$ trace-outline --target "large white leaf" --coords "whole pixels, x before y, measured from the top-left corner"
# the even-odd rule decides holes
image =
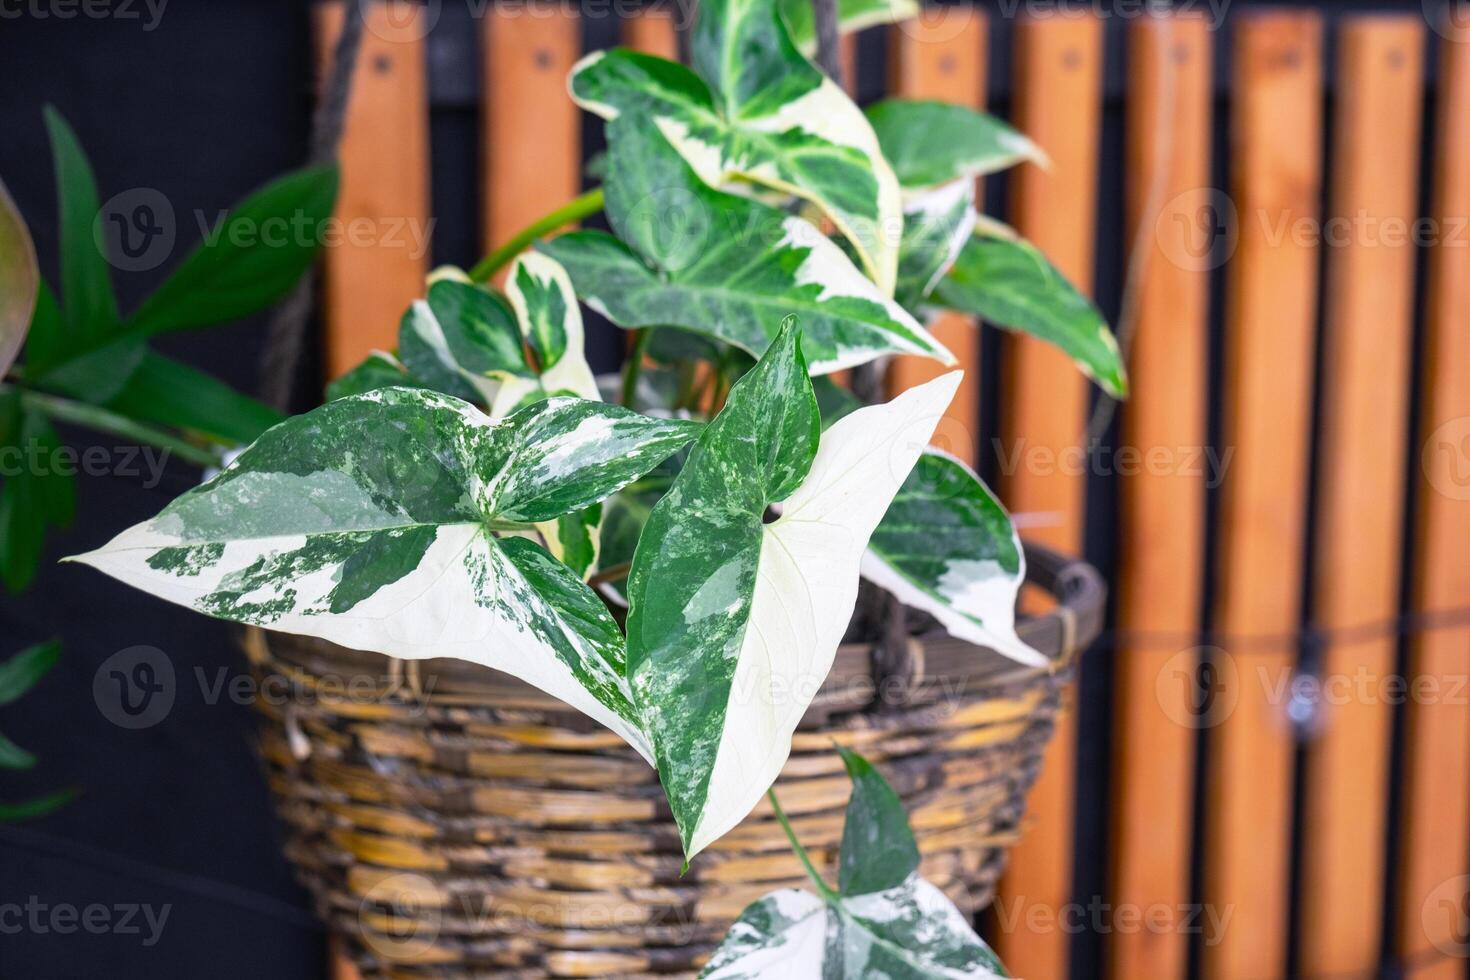
[[[629,579],[629,673],[688,858],[738,824],[773,782],[789,754],[792,733],[828,672],[854,608],[860,562],[870,536],[931,435],[962,376],[956,371],[904,393],[887,404],[859,409],[817,438],[818,410],[792,328],[786,329],[757,366],[732,391],[725,408],[697,443],[679,476],[644,527]],[[784,501],[779,518],[764,522],[768,507]]]

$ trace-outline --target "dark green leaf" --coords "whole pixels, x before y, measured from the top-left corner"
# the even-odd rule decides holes
[[[36,757],[20,747],[2,733],[0,733],[0,769],[21,770],[30,770],[36,765]]]
[[[100,210],[97,188],[90,165],[73,131],[57,111],[48,106],[43,113],[50,138],[59,204],[59,223],[61,254],[61,310],[73,344],[80,349],[92,349],[117,328],[119,317],[110,277],[108,260],[101,249],[94,229]]]
[[[1127,378],[1118,345],[1100,312],[1033,246],[1024,241],[978,235],[968,240],[951,270],[934,291],[933,303],[979,316],[998,327],[1027,333],[1054,345],[1073,358],[1081,370],[1117,399],[1127,397]]]
[[[870,106],[866,113],[886,156],[904,189],[926,188],[963,178],[970,179],[1006,168],[1028,159],[1045,165],[1047,157],[1035,144],[1011,127],[986,113],[944,102],[889,99]]]
[[[11,704],[33,687],[56,663],[60,655],[60,645],[55,640],[26,648],[0,664],[0,706]]]
[[[262,402],[236,391],[224,383],[185,364],[152,352],[146,352],[139,366],[121,392],[107,404],[110,409],[131,418],[198,432],[224,443],[243,445],[251,443],[272,426],[284,420],[285,416]]]
[[[901,800],[878,771],[863,757],[845,748],[838,748],[854,786],[847,806],[839,862],[839,888],[844,896],[861,895],[897,887],[919,868],[920,855]]]
[[[168,331],[197,328],[237,320],[261,310],[282,297],[310,267],[321,241],[321,227],[333,212],[338,186],[338,171],[335,166],[305,169],[279,178],[240,202],[207,236],[127,322],[129,334],[147,336]]]
[[[0,803],[0,822],[17,822],[41,817],[54,811],[65,805],[78,795],[78,790],[68,789],[28,801],[17,803]]]

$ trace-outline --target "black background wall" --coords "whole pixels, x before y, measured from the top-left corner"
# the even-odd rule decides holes
[[[115,924],[130,906],[168,914],[157,937],[140,911],[132,920],[139,933],[12,929],[0,915],[0,978],[145,977],[319,977],[324,967],[323,934],[285,866],[253,748],[251,709],[226,692],[244,666],[231,628],[154,600],[83,568],[53,564],[56,558],[98,546],[122,528],[150,516],[199,476],[187,466],[171,465],[157,487],[138,476],[79,477],[78,524],[51,537],[42,573],[25,595],[0,597],[0,657],[52,636],[64,640],[61,663],[30,695],[0,712],[0,729],[41,757],[35,772],[0,777],[0,799],[17,800],[73,785],[82,795],[62,810],[37,822],[0,826],[0,908],[106,905]],[[195,214],[213,216],[271,177],[304,161],[313,83],[306,0],[168,0],[157,19],[142,0],[112,0],[112,17],[58,17],[68,0],[0,0],[0,174],[30,223],[48,280],[55,281],[57,247],[50,159],[41,108],[52,103],[70,120],[93,161],[103,200],[132,188],[157,188],[173,205],[178,227],[175,262],[200,234]],[[440,22],[430,38],[435,260],[468,264],[478,252],[478,51],[470,3],[443,0]],[[1085,660],[1081,702],[1077,893],[1084,898],[1104,890],[1110,673],[1105,642]],[[1102,148],[1097,294],[1106,314],[1115,316],[1123,263],[1121,201],[1123,21],[1109,22],[1107,108]],[[131,731],[109,722],[93,692],[94,675],[108,656],[139,644],[159,649],[174,671],[173,707],[152,726]],[[258,390],[257,361],[265,317],[219,329],[165,338],[158,346],[247,390]],[[992,2],[991,109],[1007,113],[1012,1]],[[1095,479],[1087,556],[1106,571],[1113,562],[1113,487]],[[884,39],[873,31],[862,43],[861,93],[871,99],[884,90]],[[113,274],[124,311],[161,280],[172,263],[151,270]],[[1102,938],[1083,934],[1073,941],[1078,976],[1094,976]],[[594,360],[609,368],[621,345],[605,325],[589,338]],[[614,43],[618,24],[607,17],[584,20],[588,48]],[[1311,5],[1330,9],[1421,9],[1417,0]],[[1223,181],[1228,115],[1222,100],[1216,134],[1217,178]],[[988,180],[989,211],[1004,214],[1005,181]],[[112,447],[118,441],[69,429],[71,445]],[[1218,33],[1217,82],[1227,78],[1229,30]],[[997,407],[990,403],[979,431],[987,447]],[[998,344],[988,336],[984,363],[996,371]],[[596,149],[599,128],[588,122],[585,150]]]

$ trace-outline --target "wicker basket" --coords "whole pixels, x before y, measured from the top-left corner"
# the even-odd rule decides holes
[[[766,803],[698,858],[682,878],[680,843],[654,772],[619,739],[550,697],[498,672],[455,660],[425,661],[406,677],[387,677],[388,659],[307,639],[255,630],[247,635],[247,650],[262,690],[263,751],[278,808],[287,825],[287,855],[364,977],[598,976],[691,975],[746,904],[775,887],[801,884],[804,875]],[[909,641],[917,679],[904,705],[872,711],[871,646],[847,644],[797,734],[777,791],[814,860],[832,866],[849,786],[832,743],[851,745],[878,763],[906,803],[923,853],[923,873],[971,912],[989,903],[1053,725],[1074,653],[1095,636],[1102,618],[1103,587],[1091,567],[1038,549],[1029,551],[1029,582],[1058,600],[1052,612],[1022,621],[1020,635],[1054,660],[1054,670],[1027,669],[930,628]]]

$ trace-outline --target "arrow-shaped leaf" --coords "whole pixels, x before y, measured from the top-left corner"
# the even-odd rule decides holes
[[[548,399],[496,423],[465,402],[424,390],[389,388],[335,401],[270,429],[213,480],[181,496],[153,519],[128,530],[100,549],[76,558],[119,579],[209,615],[322,638],[407,659],[452,655],[511,673],[599,719],[647,755],[648,748],[624,681],[624,643],[607,609],[569,569],[525,538],[496,536],[498,527],[521,527],[586,508],[635,479],[692,438],[697,424],[647,418],[617,407],[578,399]]]
[[[655,506],[639,541],[628,583],[629,677],[658,759],[658,768],[689,858],[737,824],[770,786],[789,753],[791,736],[830,666],[855,604],[858,564],[871,533],[932,432],[961,375],[958,371],[907,392],[888,404],[860,409],[819,436],[818,410],[794,327],[787,327],[758,364],[732,390],[724,408],[702,435],[666,496]],[[781,516],[766,523],[767,508],[781,504]]]
[[[820,895],[798,889],[776,890],[745,909],[700,976],[712,980],[808,980],[866,980],[874,977],[984,979],[1007,976],[998,958],[975,933],[965,915],[937,887],[917,875],[919,854],[899,799],[876,769],[855,753],[842,752],[853,786],[841,847],[842,887],[835,893],[822,881],[814,881]]]
[[[905,310],[878,290],[826,236],[808,222],[757,201],[709,189],[648,121],[628,116],[608,125],[613,168],[628,177],[607,187],[607,215],[620,240],[599,231],[573,232],[538,246],[567,268],[582,300],[624,328],[673,325],[714,336],[759,357],[777,335],[786,316],[801,317],[804,349],[815,373],[826,373],[866,362],[887,353],[918,353],[953,364],[953,357]]]

